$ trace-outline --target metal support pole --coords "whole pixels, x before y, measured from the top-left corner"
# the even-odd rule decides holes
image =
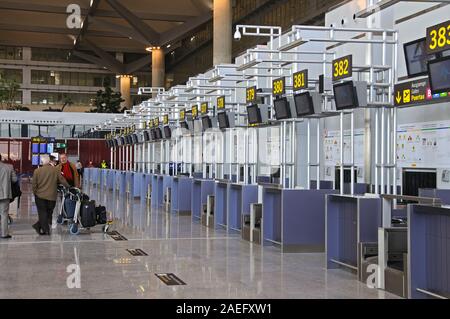
[[[311,130],[310,123],[311,119],[308,118],[307,121],[307,184],[306,189],[310,190],[310,178],[311,160]]]
[[[351,191],[351,195],[354,195],[354,183],[355,185],[354,170],[355,166],[354,165],[354,112],[352,111],[350,116],[351,118],[351,130],[350,135],[351,133],[350,149],[351,155],[350,153],[351,163],[351,182],[350,180],[351,186],[350,184]]]
[[[375,194],[379,194],[378,180],[379,166],[379,155],[378,157],[379,149],[378,141],[379,139],[379,108],[375,109],[375,159],[375,168],[374,185],[375,189],[374,192]]]
[[[317,150],[316,148],[317,155],[316,153],[317,159],[316,176],[317,180],[316,189],[320,189],[320,150],[321,136],[320,123],[320,119],[317,119],[317,130],[316,134],[317,134],[316,138],[317,140],[316,145],[317,143]]]
[[[340,194],[343,195],[344,193],[344,132],[343,127],[344,115],[342,111],[340,114]]]

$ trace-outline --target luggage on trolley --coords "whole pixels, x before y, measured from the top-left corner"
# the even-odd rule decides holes
[[[103,225],[103,232],[107,231],[111,223],[107,218],[106,208],[103,206],[96,207],[96,204],[94,200],[90,200],[88,195],[84,194],[80,189],[72,187],[67,189],[63,187],[58,187],[58,191],[60,195],[61,200],[58,217],[57,218],[57,223],[61,225],[67,223],[70,233],[75,235],[79,234],[80,229],[89,229],[97,225]]]

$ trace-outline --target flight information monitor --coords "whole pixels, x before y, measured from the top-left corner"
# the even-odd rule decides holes
[[[219,128],[221,129],[225,129],[230,127],[228,116],[227,116],[226,112],[219,112],[217,116],[218,118]]]
[[[407,71],[409,77],[424,75],[428,74],[427,66],[427,62],[432,59],[435,58],[435,54],[429,55],[426,49],[426,44],[425,37],[417,40],[403,44],[404,52]]]
[[[170,139],[171,137],[171,130],[170,126],[164,126],[164,135],[166,139]]]
[[[297,117],[301,117],[309,115],[313,115],[315,113],[314,109],[313,100],[310,94],[310,92],[305,92],[297,94],[294,97],[295,106],[297,115]]]
[[[202,119],[202,126],[203,130],[206,130],[212,128],[212,124],[211,120],[209,116],[203,116]]]
[[[261,113],[259,108],[257,104],[252,104],[254,105],[247,106],[248,122],[250,124],[260,124],[262,121]]]
[[[286,97],[283,98],[281,98],[274,100],[275,115],[277,120],[281,120],[291,118],[291,113],[289,104]]]
[[[356,90],[354,86],[353,81],[348,81],[338,84],[334,84],[334,95],[336,107],[336,111],[337,110],[349,109],[358,107],[358,100]]]
[[[441,58],[428,62],[428,67],[430,86],[432,94],[445,93],[450,92],[450,56]]]

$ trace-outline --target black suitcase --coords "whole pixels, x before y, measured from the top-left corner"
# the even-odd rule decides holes
[[[81,219],[81,224],[83,228],[94,227],[96,224],[96,206],[95,201],[91,200],[92,201],[82,201],[81,206],[81,213],[80,211]]]

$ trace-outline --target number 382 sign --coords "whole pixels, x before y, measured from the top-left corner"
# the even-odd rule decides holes
[[[352,55],[348,55],[343,57],[336,59],[332,61],[332,79],[333,81],[337,81],[345,78],[352,77]]]

